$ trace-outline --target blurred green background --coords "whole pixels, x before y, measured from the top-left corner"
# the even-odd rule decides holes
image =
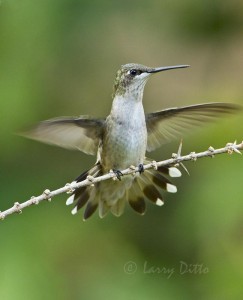
[[[189,0],[181,1],[136,0],[132,1],[64,0],[55,1],[3,0],[0,4],[0,133],[1,137],[0,158],[0,211],[9,208],[15,201],[22,202],[34,195],[41,194],[45,188],[55,189],[71,181],[95,162],[96,158],[27,140],[13,134],[35,122],[57,116],[89,114],[102,117],[109,114],[114,76],[120,65],[129,62],[136,62],[151,66],[190,64],[190,69],[167,72],[153,77],[145,88],[144,103],[146,111],[150,112],[169,107],[216,101],[243,103],[243,4],[241,0],[201,1]],[[51,202],[28,208],[20,215],[12,215],[0,224],[0,299],[196,299],[242,299],[243,289],[243,196],[242,173],[243,161],[241,155],[223,156],[186,163],[190,176],[184,173],[182,178],[174,181],[178,187],[177,195],[166,195],[166,204],[162,208],[149,205],[145,216],[141,217],[131,211],[128,205],[124,215],[118,219],[109,214],[103,221],[96,215],[86,222],[82,222],[82,212],[74,217],[70,213],[70,208],[65,206],[66,195],[58,196]],[[204,150],[209,146],[220,147],[236,139],[242,141],[243,118],[240,114],[198,130],[184,138],[183,153]],[[157,160],[167,158],[177,150],[180,138],[149,155]],[[191,267],[191,274],[179,268],[186,265],[203,264],[204,275]]]

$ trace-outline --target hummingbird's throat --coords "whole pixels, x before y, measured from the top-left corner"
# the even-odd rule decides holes
[[[148,78],[141,78],[137,79],[132,80],[134,81],[128,82],[120,82],[114,85],[113,99],[117,96],[121,96],[125,98],[123,99],[131,100],[140,101],[142,100],[144,88]]]

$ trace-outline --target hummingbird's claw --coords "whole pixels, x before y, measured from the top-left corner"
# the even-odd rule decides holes
[[[140,174],[144,172],[144,168],[143,164],[139,164],[138,167],[138,171]]]
[[[117,178],[117,179],[121,181],[121,176],[123,176],[122,172],[119,170],[113,169],[112,171],[114,172]]]

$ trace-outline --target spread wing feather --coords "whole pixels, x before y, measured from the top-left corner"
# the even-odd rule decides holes
[[[81,116],[77,118],[73,117],[64,117],[47,120],[40,123],[36,126],[30,130],[20,134],[26,137],[46,143],[60,146],[69,149],[73,149],[82,151],[87,154],[96,155],[100,139],[102,137],[105,120],[101,119],[92,119],[86,116]]]
[[[204,104],[194,105],[177,108],[172,108],[152,113],[146,115],[146,122],[148,134],[147,151],[152,151],[159,147],[163,144],[170,141],[184,132],[194,126],[200,126],[207,122],[211,122],[216,120],[216,119],[225,115],[234,113],[241,109],[239,106],[227,103],[206,103]]]

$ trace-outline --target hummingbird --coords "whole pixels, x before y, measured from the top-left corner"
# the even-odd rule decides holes
[[[60,146],[69,149],[76,149],[90,155],[98,155],[94,166],[77,177],[74,181],[79,182],[85,179],[89,175],[95,177],[100,176],[112,170],[119,180],[98,182],[93,186],[87,186],[76,189],[67,200],[66,205],[73,205],[72,214],[76,214],[80,208],[85,207],[83,219],[88,219],[98,209],[99,215],[102,219],[109,212],[116,216],[122,215],[127,201],[133,210],[139,214],[144,215],[146,208],[146,202],[150,201],[159,206],[164,205],[163,190],[172,193],[178,192],[176,186],[170,182],[169,177],[181,177],[181,171],[174,166],[164,167],[144,171],[143,164],[153,161],[146,156],[146,152],[150,152],[177,137],[187,129],[197,125],[202,126],[206,122],[215,120],[219,117],[237,112],[238,106],[227,103],[210,103],[170,108],[151,113],[145,114],[143,106],[143,92],[146,83],[151,76],[164,71],[189,67],[189,65],[180,65],[152,68],[140,64],[130,63],[121,66],[116,75],[112,96],[113,100],[110,114],[105,118],[98,119],[86,116],[72,117],[61,117],[43,121],[24,134],[23,136],[46,143]],[[137,166],[139,170],[136,174],[122,177],[122,170],[131,166]]]

